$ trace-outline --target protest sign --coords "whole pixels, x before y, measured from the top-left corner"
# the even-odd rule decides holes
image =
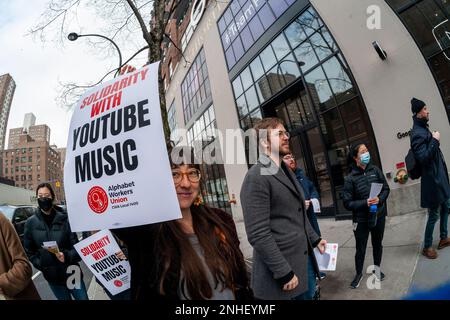
[[[325,251],[322,255],[316,247],[314,250],[314,252],[318,265],[320,271],[334,271],[336,270],[338,251],[338,246],[340,246],[336,243],[327,243]]]
[[[72,231],[85,231],[120,228],[178,219],[181,215],[171,173],[166,147],[160,110],[158,87],[158,67],[159,63],[155,63],[102,84],[87,92],[77,104],[72,117],[69,133],[64,171],[64,179],[69,219]]]
[[[131,274],[130,264],[129,264],[128,260],[121,260],[116,254],[122,251],[113,236],[109,230],[103,230],[93,235],[74,245],[77,252],[93,274],[113,296],[130,288]]]

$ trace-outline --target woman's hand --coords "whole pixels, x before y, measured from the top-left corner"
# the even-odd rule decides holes
[[[125,254],[124,255],[123,251],[120,251],[116,253],[116,257],[121,260],[127,260],[127,258]]]
[[[64,253],[60,252],[56,253],[56,256],[58,260],[62,263],[66,262],[65,261],[65,258]]]
[[[369,199],[367,200],[368,204],[369,207],[374,204],[378,205],[380,200],[378,199],[380,198],[376,197],[372,199]]]

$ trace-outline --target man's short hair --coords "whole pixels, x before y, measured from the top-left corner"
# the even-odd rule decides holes
[[[263,130],[275,129],[277,126],[282,125],[284,126],[284,122],[281,119],[273,117],[268,117],[270,118],[265,118],[260,120],[254,125],[253,129],[256,131],[257,141],[260,141],[260,131]]]

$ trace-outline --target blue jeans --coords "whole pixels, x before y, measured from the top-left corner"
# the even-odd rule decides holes
[[[430,209],[428,210],[429,214],[425,232],[424,248],[431,248],[433,241],[433,235],[435,224],[440,217],[440,239],[443,240],[448,237],[448,218],[450,207],[450,198],[448,200],[442,203],[439,207]]]
[[[315,294],[316,290],[316,275],[313,266],[312,261],[310,257],[308,257],[308,264],[307,268],[308,278],[308,290],[298,296],[293,298],[292,300],[312,300]],[[303,279],[299,278],[299,282],[303,281],[301,280]]]
[[[67,286],[61,285],[57,285],[51,284],[49,283],[50,288],[57,299],[58,300],[72,300],[72,295],[75,301],[76,300],[89,300],[87,293],[86,287],[83,280],[82,282],[81,280],[81,285],[79,289],[68,289]]]
[[[310,223],[312,227],[317,234],[317,235],[321,236],[321,232],[319,226],[317,218],[317,214],[314,212],[312,208],[309,208],[307,211],[307,216]]]

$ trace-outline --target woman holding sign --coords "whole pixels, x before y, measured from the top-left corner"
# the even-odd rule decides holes
[[[383,281],[385,276],[380,270],[383,249],[382,244],[384,233],[386,216],[387,214],[386,203],[390,190],[382,171],[371,163],[370,154],[365,144],[356,144],[350,148],[348,156],[348,162],[350,173],[345,179],[343,195],[344,207],[353,212],[353,230],[356,241],[356,253],[355,257],[356,275],[349,287],[356,289],[359,285],[362,279],[364,261],[369,234],[371,234],[371,238],[373,249],[374,264],[377,268],[373,271],[379,280]],[[381,189],[378,195],[370,199],[371,189],[378,184]]]
[[[76,300],[88,300],[87,292],[83,279],[82,273],[78,263],[81,259],[72,245],[78,242],[76,234],[71,232],[67,214],[54,205],[55,194],[50,184],[46,183],[42,183],[37,187],[36,192],[39,207],[33,216],[28,219],[25,226],[24,239],[24,245],[27,254],[34,267],[42,272],[45,279],[47,280],[52,291],[58,300],[71,300],[71,295]]]
[[[115,230],[114,231],[125,243],[128,247],[129,260],[131,265],[131,287],[133,299],[205,300],[233,300],[250,299],[254,296],[251,291],[244,258],[239,248],[239,242],[234,222],[230,214],[218,209],[214,209],[202,204],[200,197],[200,185],[201,175],[199,166],[189,163],[194,163],[192,154],[182,156],[184,160],[182,164],[171,163],[173,179],[183,219],[144,226]],[[176,154],[181,155],[184,149],[180,149]]]

